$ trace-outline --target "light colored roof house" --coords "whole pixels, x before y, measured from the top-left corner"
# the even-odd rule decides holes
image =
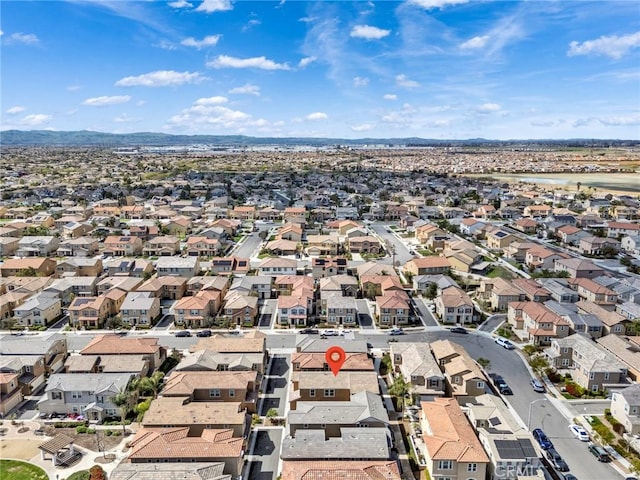
[[[155,266],[158,276],[169,275],[190,278],[200,273],[200,266],[198,257],[186,257],[164,256],[158,259]]]
[[[326,322],[335,325],[353,325],[357,324],[358,305],[355,297],[344,296],[339,292],[330,292],[322,296],[320,310],[319,314]]]
[[[64,335],[51,333],[42,335],[25,337],[9,335],[5,335],[1,337],[0,348],[0,356],[10,355],[43,357],[45,368],[47,373],[54,373],[60,371],[64,365],[64,361],[68,354],[67,344],[67,340]]]
[[[278,240],[269,241],[264,248],[266,250],[276,255],[293,255],[297,252],[299,244],[298,241],[295,241],[283,239],[276,239]]]
[[[160,299],[154,296],[149,292],[128,292],[120,308],[121,321],[125,324],[146,327],[152,326],[159,318],[161,314]]]
[[[378,238],[368,235],[366,236],[362,236],[352,237],[348,238],[347,244],[346,248],[352,253],[379,254],[383,249],[381,244]]]
[[[65,363],[64,372],[77,374],[82,373],[133,373],[141,377],[147,376],[149,372],[149,360],[143,355],[128,355],[124,356],[112,355],[74,355],[68,357]]]
[[[562,259],[557,259],[554,264],[554,271],[559,272],[567,272],[571,278],[588,278],[592,279],[600,276],[604,274],[604,270],[590,261],[578,258],[566,258]]]
[[[631,321],[615,311],[610,311],[592,302],[586,301],[579,301],[576,304],[580,312],[596,315],[602,322],[603,326],[603,333],[606,335],[612,334],[617,335],[629,335],[633,334],[633,326]]]
[[[493,395],[486,394],[476,397],[475,401],[466,404],[465,412],[481,443],[490,458],[489,473],[489,478],[503,478],[507,479],[526,478],[515,472],[535,472],[542,466],[540,458],[542,454],[531,434],[523,430],[506,405],[501,399]]]
[[[292,295],[293,292],[298,291],[314,291],[314,279],[308,276],[292,275],[283,275],[275,278],[274,283],[274,287],[278,295]]]
[[[474,431],[456,400],[451,398],[436,398],[432,401],[421,403],[422,410],[421,423],[426,451],[425,454],[428,470],[432,478],[438,478],[444,475],[455,474],[454,478],[463,478],[467,480],[485,480],[490,461]]]
[[[143,244],[142,239],[134,236],[107,236],[103,242],[104,246],[103,252],[105,255],[122,256],[136,256],[142,254]]]
[[[306,252],[310,255],[331,255],[329,256],[337,255],[340,244],[338,233],[333,233],[328,235],[307,235],[307,241]]]
[[[58,247],[57,254],[59,256],[64,256],[69,257],[73,256],[82,257],[89,257],[94,255],[98,252],[99,246],[98,238],[86,237],[82,236],[77,238],[69,239],[61,241]]]
[[[74,276],[97,277],[102,275],[103,271],[103,266],[101,258],[72,257],[57,264],[56,269],[56,277],[60,278],[64,276]]]
[[[634,302],[628,301],[620,304],[615,305],[615,311],[622,316],[628,320],[632,321],[635,319],[640,318],[640,305]]]
[[[210,270],[217,275],[221,275],[226,276],[230,275],[241,276],[246,275],[250,269],[250,263],[248,258],[243,258],[233,256],[229,257],[218,257],[210,259]]]
[[[277,316],[279,325],[297,325],[299,326],[306,325],[310,314],[313,314],[314,296],[313,289],[303,289],[294,290],[291,295],[279,295],[277,302]]]
[[[47,371],[44,359],[44,355],[0,355],[0,374],[17,374],[19,387],[24,395],[32,395],[39,387],[45,383],[45,375]],[[12,387],[8,385],[8,391],[1,392],[0,398],[8,393],[12,393]]]
[[[216,238],[208,238],[205,236],[191,236],[186,240],[187,251],[187,255],[191,256],[206,257],[213,257],[219,254],[222,249],[222,243]]]
[[[176,323],[192,328],[200,328],[210,326],[216,314],[220,310],[222,296],[220,291],[212,290],[200,290],[196,295],[183,297],[174,304],[173,308]]]
[[[605,238],[594,236],[586,236],[588,237],[581,238],[578,244],[578,248],[581,254],[585,255],[598,256],[605,255],[608,250],[614,252],[619,251],[621,245],[619,240],[611,238]]]
[[[518,241],[512,243],[507,247],[503,248],[504,256],[507,258],[511,258],[521,263],[524,263],[526,256],[527,251],[533,248],[537,247],[537,244],[532,242],[526,242]]]
[[[535,234],[539,224],[537,221],[531,218],[523,218],[515,221],[512,225],[514,229],[518,230],[527,234]]]
[[[136,289],[137,292],[148,292],[153,296],[165,300],[176,300],[180,299],[185,295],[187,288],[187,278],[175,276],[159,276],[161,277],[152,278],[145,282]]]
[[[45,295],[38,293],[24,300],[24,302],[14,308],[13,313],[14,318],[17,324],[24,327],[35,326],[46,326],[62,316],[61,301],[59,298]]]
[[[431,238],[435,236],[446,236],[448,232],[446,232],[434,224],[428,223],[429,224],[422,225],[415,228],[415,235],[417,240],[421,243],[425,243]]]
[[[115,355],[126,356],[131,355],[135,356],[142,355],[149,361],[151,372],[159,367],[166,357],[166,349],[158,344],[158,338],[149,338],[121,337],[117,335],[108,334],[110,335],[97,335],[80,351],[80,355]]]
[[[180,253],[180,239],[172,235],[161,235],[150,239],[145,244],[143,248],[143,254],[150,256],[172,256]]]
[[[245,409],[249,413],[256,413],[256,406],[258,397],[259,375],[258,371],[181,371],[174,372],[166,378],[161,394],[164,397],[187,397],[190,402],[241,402],[240,408]]]
[[[33,257],[31,258],[10,258],[5,260],[0,266],[0,277],[9,277],[18,275],[39,276],[51,276],[55,271],[56,261],[50,258],[38,257]]]
[[[230,284],[228,276],[223,275],[221,276],[217,275],[212,276],[197,276],[187,280],[187,293],[194,296],[199,290],[215,290],[220,292],[224,295],[228,290]]]
[[[529,205],[525,207],[523,212],[525,216],[529,216],[535,218],[544,218],[549,216],[552,214],[553,208],[548,205],[539,205],[533,204],[535,205]]]
[[[391,455],[390,447],[391,437],[389,430],[385,427],[381,428],[377,427],[364,428],[350,427],[342,427],[340,436],[334,437],[326,437],[324,429],[312,429],[298,430],[295,437],[287,436],[282,441],[281,459],[286,460],[360,460],[388,460]]]
[[[47,257],[53,255],[56,251],[59,245],[59,239],[54,236],[25,236],[20,239],[18,245],[17,255],[21,257]]]
[[[565,259],[569,258],[569,255],[551,250],[542,246],[537,246],[527,250],[524,261],[526,266],[542,270],[553,270],[556,260]]]
[[[595,392],[607,390],[612,386],[624,383],[627,375],[627,368],[611,354],[594,342],[588,337],[577,333],[564,338],[554,339],[551,344],[544,352],[551,365],[557,368],[570,369],[573,380],[586,390]]]
[[[142,428],[138,431],[133,439],[129,441],[131,451],[128,457],[130,463],[169,462],[224,462],[224,473],[236,476],[241,474],[243,462],[243,455],[244,439],[233,436],[233,430],[227,429],[206,429],[198,434],[193,434],[188,427],[158,428]]]
[[[524,295],[522,291],[514,286],[505,279],[497,277],[498,278],[487,279],[483,279],[477,292],[482,299],[490,303],[491,308],[495,311],[506,311],[508,303],[524,300]]]
[[[513,302],[508,305],[508,312],[507,317],[508,321],[514,328],[514,333],[523,340],[527,340],[531,342],[535,345],[550,345],[552,338],[562,338],[569,335],[569,322],[549,309],[541,303],[533,302]]]
[[[388,265],[381,264],[377,262],[370,261],[360,265],[356,266],[356,271],[358,278],[366,275],[387,275],[398,276],[394,268]]]
[[[191,432],[195,435],[201,434],[205,429],[228,428],[233,430],[233,437],[245,437],[249,434],[251,417],[241,408],[241,402],[190,402],[184,397],[159,397],[151,402],[149,409],[145,414],[142,421],[143,427],[161,427],[165,428],[176,427],[189,427]]]
[[[297,261],[294,259],[275,257],[265,258],[258,267],[258,275],[267,276],[296,275],[297,267]]]
[[[158,463],[139,463],[121,462],[109,475],[110,480],[232,480],[231,474],[223,474],[225,463],[221,462]]]
[[[297,402],[314,401],[348,401],[353,394],[365,391],[379,394],[379,386],[376,372],[362,372],[358,371],[348,372],[342,372],[334,376],[332,372],[301,371],[292,373],[289,394],[290,408],[296,410]]]
[[[125,276],[116,276],[114,277],[107,277],[97,283],[97,290],[98,294],[104,294],[110,290],[117,289],[124,292],[135,291],[143,282],[142,278]]]
[[[565,279],[546,278],[542,278],[537,280],[549,293],[551,300],[562,303],[574,303],[580,300],[577,292],[567,286],[568,284]]]
[[[92,296],[86,297],[75,297],[72,301],[68,308],[68,312],[70,317],[70,324],[78,328],[84,328],[91,329],[102,328],[107,320],[113,314],[112,301],[104,295],[101,295],[96,297]]]
[[[301,242],[303,235],[303,229],[300,224],[292,223],[287,223],[278,230],[276,234],[276,238],[280,240],[286,240],[294,242]]]
[[[485,237],[486,235],[487,248],[492,249],[499,250],[507,247],[513,243],[521,240],[520,238],[504,230],[498,228],[486,230]]]
[[[636,382],[640,379],[640,344],[635,337],[625,337],[617,335],[606,335],[596,340],[597,343],[627,367],[629,378]]]
[[[17,373],[0,373],[0,413],[3,417],[13,410],[15,408],[23,401],[24,397],[20,384],[18,380],[19,376]]]
[[[311,352],[294,352],[291,356],[291,364],[294,371],[331,371],[326,361],[326,357],[325,353]],[[345,352],[345,360],[339,371],[375,371],[374,366],[372,361],[366,353],[359,353]]]
[[[400,291],[404,292],[404,288],[398,276],[382,275],[364,275],[360,277],[360,282],[363,294],[369,298],[393,292],[394,291]]]
[[[587,278],[575,278],[568,280],[568,285],[575,289],[579,295],[581,299],[598,304],[604,308],[610,310],[612,310],[617,302],[618,296],[616,292],[599,284],[592,280]]]
[[[636,235],[640,234],[640,223],[624,222],[607,222],[607,236],[613,238],[621,236],[630,235]]]
[[[611,404],[611,415],[623,425],[627,434],[632,435],[638,435],[640,432],[640,384],[635,384],[612,393]]]
[[[18,247],[19,239],[18,237],[0,236],[0,256],[7,257],[14,255]]]
[[[445,257],[437,256],[426,256],[428,257],[415,258],[407,262],[404,266],[405,271],[414,275],[443,274],[447,274],[452,265]]]
[[[320,279],[319,284],[319,289],[321,297],[324,299],[328,292],[339,292],[344,296],[355,297],[358,292],[358,281],[355,277],[348,275],[336,275]]]
[[[520,278],[516,278],[510,282],[514,287],[520,290],[526,299],[530,301],[542,303],[550,300],[551,296],[549,291],[542,285],[538,282],[532,279]]]
[[[338,479],[377,480],[398,480],[402,479],[398,466],[397,460],[369,461],[338,461],[334,460],[328,461],[284,461],[282,465],[281,480],[303,480]]]
[[[200,338],[197,344],[191,347],[190,351],[196,351],[204,349],[210,350],[214,352],[227,353],[258,353],[265,356],[265,365],[267,352],[266,347],[266,337],[262,332],[255,331],[245,333],[242,337],[231,337],[216,335],[206,338]]]
[[[410,306],[408,294],[403,290],[391,290],[385,291],[383,295],[375,297],[375,313],[381,325],[391,326],[406,325],[409,323]]]
[[[202,349],[184,357],[175,368],[175,371],[253,371],[251,370],[264,374],[265,364],[265,353],[234,353],[216,352],[206,349]]]
[[[467,324],[472,323],[475,317],[475,308],[473,302],[466,292],[456,286],[448,286],[441,290],[435,300],[436,312],[443,322],[449,324]]]
[[[258,314],[258,297],[252,296],[231,289],[224,299],[223,314],[230,325],[241,326],[239,325],[252,326]]]
[[[411,393],[417,395],[423,400],[437,396],[444,395],[445,391],[445,378],[432,354],[428,344],[422,343],[394,343],[390,345],[390,351],[392,363],[395,372],[401,374],[407,383],[412,385]]]
[[[340,436],[340,429],[344,427],[372,427],[383,428],[389,425],[388,413],[379,395],[367,391],[363,391],[350,396],[348,401],[317,402],[313,401],[305,402],[298,402],[297,409],[288,411],[287,418],[287,424],[290,430],[290,435],[295,437],[297,432],[323,428],[326,436],[330,438]]]

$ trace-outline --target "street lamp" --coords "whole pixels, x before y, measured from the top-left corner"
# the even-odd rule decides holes
[[[545,398],[541,398],[539,399],[534,400],[529,404],[528,417],[527,426],[527,430],[531,431],[530,430],[531,418],[532,412],[532,408],[535,403],[544,401],[548,400]]]

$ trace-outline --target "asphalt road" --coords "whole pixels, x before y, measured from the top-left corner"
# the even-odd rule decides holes
[[[426,304],[424,298],[419,296],[413,297],[415,305],[420,315],[420,319],[425,326],[437,326],[439,325],[433,314],[431,313]]]
[[[249,480],[276,480],[279,460],[280,448],[283,432],[283,428],[272,428],[270,429],[261,429],[254,432],[256,436],[256,441],[253,453],[254,460],[252,461],[248,476]]]
[[[388,227],[384,225],[373,224],[369,227],[386,243],[388,242],[395,247],[395,260],[402,265],[404,264],[413,258],[405,244],[394,234],[388,231]],[[392,257],[387,257],[377,261],[380,263],[387,264],[391,264],[393,260]]]
[[[481,324],[478,330],[485,332],[491,333],[502,323],[506,320],[507,316],[506,314],[497,314],[489,316],[486,321]]]

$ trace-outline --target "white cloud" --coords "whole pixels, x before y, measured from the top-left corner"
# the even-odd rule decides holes
[[[203,0],[201,4],[196,8],[196,11],[202,11],[208,13],[212,13],[218,11],[226,11],[234,9],[230,0]]]
[[[440,119],[439,120],[435,120],[427,123],[429,126],[435,128],[441,128],[448,127],[450,124],[450,120]]]
[[[384,100],[394,101],[398,98],[396,94],[385,94],[383,97]]]
[[[369,83],[369,79],[365,77],[361,77],[357,76],[353,78],[353,83],[354,87],[366,87]]]
[[[252,19],[248,21],[246,25],[242,27],[242,31],[245,32],[246,32],[252,29],[253,27],[261,24],[261,21],[257,19]]]
[[[74,84],[75,85],[70,85],[66,87],[66,90],[71,92],[79,90],[82,88],[80,85]]]
[[[13,106],[15,107],[11,107],[6,110],[6,113],[10,115],[14,115],[22,112],[25,111],[25,107],[21,106]]]
[[[501,110],[501,106],[499,104],[493,103],[484,103],[486,104],[479,105],[476,107],[476,111],[480,113],[487,113],[496,112]]]
[[[603,119],[599,119],[600,123],[606,126],[629,126],[640,125],[640,115],[635,117],[615,117]]]
[[[426,9],[433,9],[437,8],[441,9],[447,6],[467,3],[470,0],[411,0],[408,2]]]
[[[138,100],[140,101],[136,102],[136,106],[141,107],[147,103],[143,100]]]
[[[166,50],[173,51],[177,49],[176,45],[167,40],[161,40],[159,44],[156,45],[161,48]]]
[[[280,64],[268,59],[264,56],[248,58],[244,59],[225,55],[220,55],[213,60],[206,63],[207,66],[213,68],[256,68],[266,70],[288,70],[291,68],[286,64]]]
[[[8,45],[13,44],[35,45],[39,43],[39,38],[34,34],[26,34],[21,32],[17,32],[10,35],[4,39],[4,43]]]
[[[298,66],[300,68],[305,68],[309,65],[317,60],[317,58],[313,56],[309,56],[304,58],[299,61]]]
[[[489,35],[484,35],[482,36],[477,36],[470,39],[462,43],[460,46],[461,49],[466,50],[479,49],[485,47],[489,39]]]
[[[317,18],[312,16],[308,16],[306,17],[302,17],[298,20],[301,22],[306,23],[310,23],[314,22]]]
[[[364,25],[355,25],[350,32],[350,36],[354,38],[362,38],[368,40],[375,40],[383,38],[389,35],[391,32],[390,30],[382,29],[374,26]]]
[[[19,121],[20,125],[27,126],[38,126],[47,123],[52,119],[51,115],[43,114],[31,114],[25,116]]]
[[[322,112],[313,112],[305,117],[305,119],[311,121],[324,120],[328,119],[328,115],[326,113]]]
[[[136,76],[125,77],[119,80],[114,84],[117,86],[142,86],[151,87],[174,86],[185,84],[198,83],[205,79],[200,73],[187,71],[183,72],[178,72],[170,70],[164,70],[160,71],[156,71]]]
[[[196,99],[195,105],[218,105],[223,104],[228,102],[228,98],[221,96],[212,96],[214,97],[201,98],[197,100]]]
[[[193,37],[188,37],[181,41],[181,44],[185,46],[192,47],[199,49],[203,47],[213,46],[217,45],[218,42],[222,35],[208,35],[201,40],[197,40]]]
[[[359,125],[356,125],[351,127],[351,130],[357,132],[369,131],[373,129],[374,127],[373,125],[369,124],[363,124]]]
[[[395,77],[397,87],[398,86],[404,88],[415,88],[421,86],[418,82],[411,80],[408,79],[405,74],[400,74]]]
[[[167,3],[170,7],[178,9],[181,8],[187,8],[192,7],[192,4],[185,0],[177,0],[175,1]]]
[[[139,121],[138,119],[129,116],[129,115],[125,113],[123,114],[118,116],[113,119],[114,124],[115,123],[129,123]]]
[[[251,95],[260,96],[260,87],[248,83],[242,86],[233,88],[228,93],[235,94],[247,94]]]
[[[635,33],[621,36],[602,36],[594,40],[589,40],[581,43],[576,41],[571,41],[567,54],[568,56],[587,55],[603,55],[615,59],[620,59],[632,49],[640,47],[640,31]]]
[[[89,98],[86,99],[81,103],[86,106],[105,106],[126,103],[130,101],[131,97],[128,95],[124,95],[122,96],[104,96]]]

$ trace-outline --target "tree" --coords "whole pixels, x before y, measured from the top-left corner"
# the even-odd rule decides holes
[[[539,375],[545,370],[549,367],[548,361],[544,357],[540,355],[536,355],[529,359],[529,364],[535,373]]]
[[[430,283],[425,293],[426,298],[432,300],[436,298],[438,291],[438,286],[435,282],[431,282],[433,283]]]
[[[126,435],[126,430],[125,423],[126,417],[129,411],[130,401],[130,397],[126,391],[122,391],[117,394],[111,398],[111,402],[120,409],[122,429],[123,429],[123,435]]]
[[[408,394],[410,390],[411,385],[407,383],[402,375],[397,375],[388,390],[389,394],[399,399],[401,403],[401,410],[404,410],[405,398]]]
[[[149,377],[145,377],[139,380],[138,387],[140,392],[145,394],[152,393],[153,399],[157,398],[158,393],[162,387],[164,377],[164,373],[160,371],[156,371]]]
[[[267,411],[266,416],[267,418],[272,419],[278,416],[278,412],[276,408],[271,408]]]

